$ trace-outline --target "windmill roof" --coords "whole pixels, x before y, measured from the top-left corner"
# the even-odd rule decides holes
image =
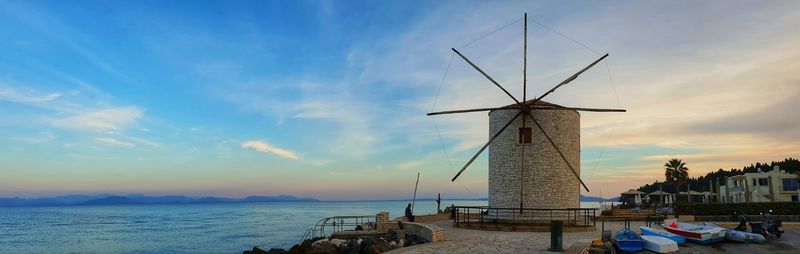
[[[526,101],[525,100],[525,105],[532,106],[532,105],[543,106],[561,106],[559,105],[542,100],[536,101],[535,99],[531,99]],[[504,107],[514,107],[518,105],[519,104],[514,103],[506,106]]]
[[[546,106],[561,107],[565,107],[560,105],[542,100],[536,101],[535,99],[531,99],[524,102],[525,105],[530,106]],[[501,108],[513,108],[518,106],[518,104],[514,103],[515,104],[510,104],[503,107]],[[572,110],[576,112],[578,111]]]

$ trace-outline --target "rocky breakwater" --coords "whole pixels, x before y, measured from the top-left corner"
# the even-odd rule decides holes
[[[404,234],[395,230],[391,230],[383,236],[375,237],[369,236],[359,237],[355,239],[344,239],[321,237],[305,240],[300,244],[294,245],[288,250],[280,248],[273,248],[268,250],[264,250],[254,246],[253,249],[244,251],[243,254],[346,254],[374,254],[386,252],[395,249],[429,242],[425,239],[414,235]]]

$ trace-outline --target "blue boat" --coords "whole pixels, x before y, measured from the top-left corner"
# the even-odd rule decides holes
[[[679,235],[671,233],[667,231],[653,228],[644,226],[643,225],[640,229],[643,235],[652,235],[666,238],[671,240],[677,243],[678,244],[682,244],[686,241],[685,237],[683,237]]]
[[[637,233],[626,228],[623,229],[615,233],[614,239],[618,249],[622,251],[631,253],[640,251],[644,249],[644,242],[642,238]]]

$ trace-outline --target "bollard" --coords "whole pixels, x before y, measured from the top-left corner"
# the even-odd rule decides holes
[[[563,230],[563,223],[564,222],[560,221],[555,220],[557,221],[551,221],[550,227],[551,235],[551,241],[550,248],[547,250],[550,251],[559,252],[564,251],[563,246],[563,238],[562,234]]]

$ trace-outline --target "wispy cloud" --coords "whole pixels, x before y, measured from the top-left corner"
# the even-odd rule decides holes
[[[267,153],[271,153],[284,158],[298,160],[301,158],[294,152],[275,147],[263,141],[252,140],[250,141],[246,141],[240,144],[243,149],[252,149],[260,152]]]
[[[102,137],[100,138],[96,138],[95,140],[100,142],[106,144],[114,146],[124,147],[128,148],[136,146],[132,143],[121,141],[114,138],[106,137]]]
[[[392,167],[393,169],[402,170],[420,169],[420,168],[424,163],[421,161],[410,161],[402,163],[396,165]]]
[[[0,100],[4,100],[12,102],[29,104],[36,103],[40,103],[52,101],[58,99],[63,95],[60,93],[53,93],[42,95],[34,95],[17,91],[10,87],[4,87],[0,86]]]
[[[63,118],[50,120],[51,124],[58,127],[72,129],[90,131],[111,131],[109,132],[119,131],[135,124],[142,116],[142,110],[137,107],[123,107],[117,108],[102,109],[85,112],[69,116]]]

